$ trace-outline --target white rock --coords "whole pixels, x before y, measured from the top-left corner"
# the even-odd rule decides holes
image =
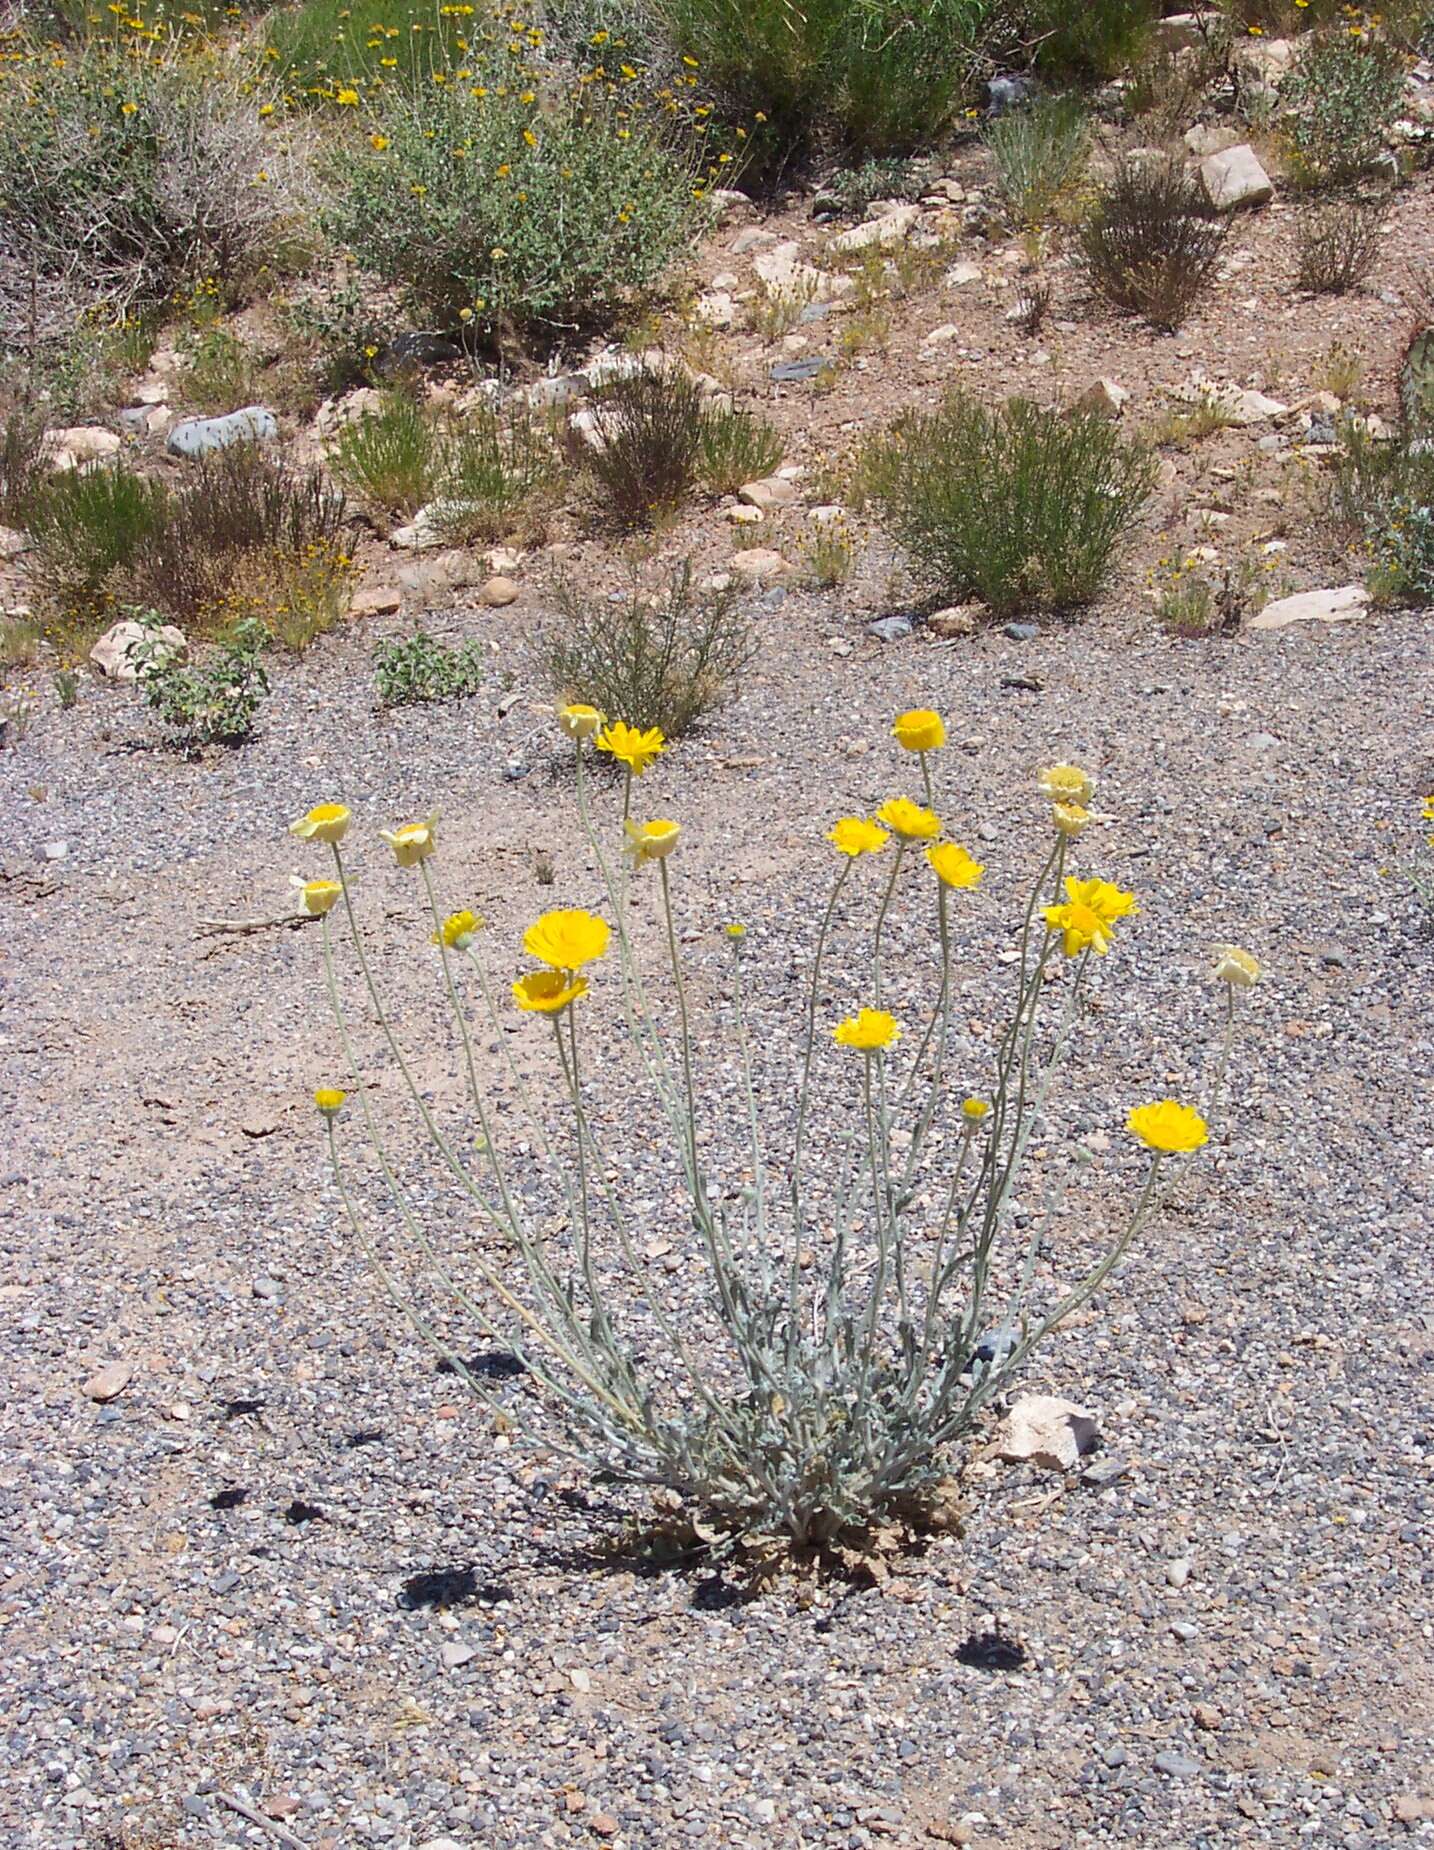
[[[326,399],[320,406],[315,416],[314,427],[316,434],[323,439],[330,438],[346,425],[379,409],[383,401],[380,392],[374,387],[359,387],[343,396]]]
[[[1072,409],[1078,412],[1088,413],[1112,420],[1120,417],[1129,398],[1129,391],[1110,378],[1102,377],[1096,380],[1075,400]]]
[[[119,452],[122,440],[116,433],[101,427],[82,427],[55,428],[45,434],[45,445],[51,466],[61,472],[106,459]]]
[[[1093,1448],[1099,1437],[1096,1421],[1085,1409],[1063,1398],[1046,1395],[1024,1395],[1013,1404],[997,1438],[1000,1458],[1008,1462],[1031,1462],[1047,1469],[1062,1471],[1075,1469],[1082,1455]]]
[[[134,683],[140,678],[140,666],[130,655],[131,648],[147,639],[143,625],[132,619],[122,619],[111,626],[94,644],[88,658],[107,679],[125,683]],[[168,660],[182,657],[187,649],[187,641],[182,631],[172,625],[163,625],[156,638],[169,652]]]
[[[724,509],[724,516],[730,523],[738,525],[752,525],[759,524],[766,518],[758,507],[747,505],[739,505]]]
[[[813,523],[822,526],[829,525],[841,520],[846,512],[841,504],[824,504],[810,508],[808,517]]]
[[[748,195],[738,189],[730,188],[714,188],[706,196],[708,203],[719,215],[739,213],[754,210],[754,203]]]
[[[1242,425],[1248,425],[1289,415],[1290,406],[1253,390],[1246,390],[1239,394],[1236,409],[1236,419]]]
[[[481,588],[478,595],[479,602],[486,607],[495,608],[505,607],[516,601],[520,594],[520,587],[509,577],[497,575],[488,579]]]
[[[114,1399],[122,1392],[132,1379],[133,1371],[131,1364],[123,1361],[116,1361],[103,1366],[85,1382],[82,1390],[86,1397],[98,1403],[104,1403]]]
[[[399,550],[418,551],[440,548],[451,543],[454,527],[482,512],[480,503],[462,500],[439,500],[419,508],[409,525],[392,530],[389,536],[390,543]]]
[[[498,546],[489,549],[483,555],[483,562],[488,572],[495,575],[514,576],[523,564],[524,553],[517,548]]]
[[[926,627],[931,634],[943,639],[974,634],[981,609],[979,605],[972,604],[945,608],[931,614],[928,618]]]
[[[693,310],[695,318],[702,323],[715,329],[728,329],[734,324],[736,317],[736,307],[732,294],[723,290],[712,290],[698,297]]]
[[[575,413],[570,420],[569,427],[589,449],[599,452],[605,449],[606,443],[598,419],[593,411],[586,408]]]
[[[1248,627],[1253,630],[1274,631],[1295,623],[1310,621],[1346,621],[1365,615],[1371,594],[1361,585],[1351,584],[1340,588],[1301,593],[1272,602],[1250,620]]]
[[[1239,40],[1234,53],[1234,60],[1237,66],[1259,86],[1276,87],[1288,72],[1293,62],[1296,48],[1292,39],[1259,39]]]
[[[1212,207],[1221,212],[1262,205],[1273,197],[1273,184],[1250,145],[1242,143],[1225,151],[1208,156],[1199,166],[1200,177]]]
[[[713,276],[711,280],[711,288],[715,291],[734,291],[739,288],[741,279],[736,272],[728,271],[722,271]]]
[[[903,242],[920,215],[920,208],[913,204],[902,204],[871,220],[843,231],[832,240],[832,248],[844,254],[872,248],[887,248]]]
[[[402,593],[397,587],[374,586],[357,589],[351,596],[347,614],[352,618],[360,618],[396,612],[401,607]]]
[[[1156,21],[1151,30],[1151,41],[1163,51],[1172,52],[1200,47],[1205,41],[1201,28],[1200,16],[1195,13],[1180,13],[1166,16]]]
[[[733,575],[750,584],[770,581],[788,576],[793,568],[775,549],[755,548],[734,554],[730,562],[730,570]]]
[[[799,498],[798,490],[792,482],[776,476],[744,484],[738,490],[738,499],[750,507],[765,511],[777,508],[795,505]]]
[[[981,280],[983,274],[979,265],[969,261],[960,261],[945,272],[944,282],[949,287],[963,287]]]
[[[943,345],[959,338],[962,331],[957,325],[948,323],[936,327],[923,336],[923,344],[929,346]]]
[[[1239,142],[1239,133],[1226,125],[1214,124],[1196,124],[1185,132],[1184,142],[1191,155],[1202,159],[1229,149]]]

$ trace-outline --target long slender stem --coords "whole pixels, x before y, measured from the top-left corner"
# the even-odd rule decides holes
[[[801,1197],[800,1180],[815,1042],[815,1025],[820,981],[826,947],[839,899],[853,864],[851,858],[844,857],[818,932],[808,999],[805,1044],[799,1093],[791,1172],[791,1190],[796,1226],[796,1244],[800,1244],[801,1222]]]
[[[906,844],[904,839],[898,838],[892,869],[879,909],[875,927],[873,951],[873,988],[874,1006],[880,1008],[882,981],[882,943],[885,925],[890,905],[895,889]]]

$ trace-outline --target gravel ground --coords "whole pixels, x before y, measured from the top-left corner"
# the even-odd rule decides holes
[[[595,901],[552,732],[507,617],[464,615],[509,669],[464,707],[379,718],[368,709],[368,638],[334,638],[282,673],[252,744],[193,764],[156,752],[134,696],[87,688],[75,714],[43,716],[0,766],[4,1154],[0,1185],[5,1361],[0,1697],[8,1742],[0,1838],[44,1850],[171,1845],[913,1845],[937,1840],[1026,1846],[1384,1844],[1432,1832],[1429,1420],[1430,944],[1390,867],[1409,846],[1430,736],[1431,629],[1422,613],[1185,645],[1114,609],[1067,630],[876,648],[835,600],[793,596],[763,616],[761,657],[735,705],[651,772],[642,796],[687,824],[677,895],[701,1000],[717,993],[724,919],[748,921],[757,1039],[786,1045],[831,861],[820,832],[899,785],[886,716],[920,699],[949,716],[943,808],[989,869],[960,929],[962,1058],[974,1061],[999,1000],[1002,947],[1039,844],[1034,768],[1066,755],[1095,768],[1108,821],[1081,861],[1140,892],[1144,910],[1109,963],[1049,1141],[1081,1137],[1098,1158],[1068,1213],[1075,1231],[1126,1195],[1136,1166],[1119,1126],[1131,1098],[1196,1087],[1213,1042],[1208,945],[1233,938],[1266,962],[1235,1061],[1229,1136],[1089,1317],[1051,1342],[1022,1383],[1081,1399],[1128,1470],[1103,1489],[977,1459],[968,1529],[896,1558],[884,1587],[794,1578],[750,1598],[720,1570],[658,1571],[603,1547],[633,1504],[512,1443],[392,1318],[342,1226],[307,1094],[335,1071],[314,931],[202,937],[198,919],[281,912],[286,874],[313,865],[282,824],[321,797],[352,804],[360,890],[441,1108],[449,1059],[420,1002],[412,887],[371,831],[438,805],[447,891],[490,915],[493,968],[508,975],[519,926],[546,904]],[[930,951],[913,925],[896,939],[897,1012],[930,977]],[[122,1360],[133,1375],[105,1405],[81,1392],[95,1368]],[[664,1230],[661,1178],[638,1213],[642,1239]],[[729,1081],[720,1047],[700,1050],[714,1101]],[[547,1071],[537,1030],[513,1033],[535,1075]],[[858,999],[839,957],[826,1008]],[[788,1070],[774,1051],[764,1082],[778,1111]],[[555,886],[534,879],[536,849],[555,859]]]

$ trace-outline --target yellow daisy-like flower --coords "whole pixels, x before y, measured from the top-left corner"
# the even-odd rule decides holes
[[[676,821],[657,819],[639,825],[627,820],[624,824],[627,840],[624,852],[630,856],[636,867],[663,860],[676,848],[682,827]]]
[[[1189,1153],[1201,1148],[1208,1141],[1208,1130],[1205,1120],[1194,1109],[1168,1098],[1135,1108],[1129,1114],[1126,1127],[1149,1148],[1160,1153]]]
[[[943,884],[953,890],[969,889],[979,885],[984,871],[984,864],[977,862],[962,845],[951,842],[930,845],[926,850],[926,859]]]
[[[1067,903],[1043,908],[1043,917],[1051,930],[1060,932],[1062,936],[1062,949],[1065,956],[1072,957],[1091,947],[1097,955],[1104,956],[1113,941],[1113,925],[1086,904]]]
[[[867,819],[853,816],[840,819],[825,838],[841,853],[853,858],[863,854],[879,852],[890,839],[889,834],[876,823]]]
[[[374,151],[381,152],[387,150],[390,145],[390,139],[380,132],[375,132],[370,137],[370,144]]]
[[[1109,925],[1139,910],[1133,893],[1121,890],[1112,883],[1099,879],[1082,880],[1067,876],[1063,884],[1071,904],[1086,906]]]
[[[1424,798],[1421,810],[1422,819],[1428,821],[1434,821],[1434,793]]]
[[[585,978],[554,969],[546,969],[529,973],[511,985],[516,1004],[525,1011],[552,1015],[558,1013],[587,993],[588,984]]]
[[[603,716],[596,707],[581,703],[567,705],[558,709],[557,717],[560,727],[568,738],[579,742],[591,739],[603,724]]]
[[[898,715],[891,730],[898,744],[908,751],[919,753],[939,749],[946,744],[946,730],[941,716],[932,709],[913,709]]]
[[[1041,792],[1054,803],[1073,804],[1083,806],[1088,804],[1094,789],[1093,780],[1088,773],[1079,767],[1063,763],[1048,767],[1040,772],[1038,782]]]
[[[342,896],[343,888],[338,881],[322,879],[305,881],[301,877],[293,876],[291,882],[296,892],[296,902],[300,911],[309,917],[322,917],[330,911]]]
[[[319,1112],[327,1119],[334,1118],[344,1105],[347,1095],[344,1090],[336,1088],[318,1088],[314,1094],[314,1103]]]
[[[350,107],[357,106],[360,100],[358,90],[351,88],[342,88],[336,94],[335,100],[339,105]]]
[[[932,810],[923,807],[904,797],[891,798],[876,811],[876,820],[906,841],[932,841],[940,834],[942,823]]]
[[[961,1109],[963,1118],[972,1123],[980,1123],[989,1113],[991,1108],[989,1102],[975,1097],[969,1097],[963,1101]]]
[[[899,1036],[900,1029],[893,1016],[885,1011],[862,1007],[856,1015],[843,1019],[832,1032],[837,1044],[867,1053],[879,1051],[891,1046]]]
[[[422,822],[403,825],[394,831],[381,830],[380,835],[390,846],[400,867],[414,867],[431,855],[436,849],[436,836],[437,812],[433,812]]]
[[[432,935],[431,943],[441,943],[449,949],[466,950],[485,922],[470,910],[464,908],[449,915],[442,922],[441,931]]]
[[[641,776],[649,766],[665,748],[666,742],[662,731],[655,727],[640,731],[618,720],[606,726],[597,736],[597,748],[609,753],[620,762],[626,765],[634,776]]]
[[[335,803],[324,803],[316,806],[289,826],[289,832],[301,838],[335,844],[342,840],[350,825],[352,812],[344,805]]]
[[[733,921],[724,926],[724,933],[730,940],[740,940],[745,937],[747,928],[744,924],[738,921]]]
[[[609,925],[599,917],[581,909],[558,909],[546,913],[524,931],[523,944],[527,953],[556,971],[573,972],[603,956],[607,950],[611,934]]]
[[[1259,979],[1262,971],[1257,960],[1249,953],[1235,946],[1224,946],[1219,949],[1216,964],[1212,973],[1215,980],[1227,983],[1232,987],[1251,988]]]
[[[1089,810],[1080,804],[1056,802],[1052,808],[1052,820],[1057,831],[1069,839],[1073,839],[1082,833],[1090,823],[1091,817]]]

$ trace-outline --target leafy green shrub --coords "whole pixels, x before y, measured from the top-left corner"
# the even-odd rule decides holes
[[[36,547],[32,570],[41,586],[66,614],[95,615],[102,608],[117,577],[157,546],[169,512],[169,497],[164,487],[118,465],[76,470],[52,477],[30,498],[27,525]]]
[[[1396,440],[1375,440],[1358,417],[1345,417],[1340,423],[1329,497],[1332,516],[1348,534],[1362,542],[1369,556],[1371,586],[1383,599],[1395,603],[1434,602],[1434,447],[1421,424],[1406,422]]]
[[[1161,10],[1155,0],[1083,0],[1077,5],[1065,0],[1018,0],[1017,11],[1023,23],[1022,40],[1033,46],[1036,67],[1055,76],[1112,78],[1136,61]]]
[[[384,708],[468,698],[480,691],[489,672],[482,647],[471,640],[454,649],[421,630],[408,638],[382,642],[375,648],[374,657],[378,698]]]
[[[669,572],[658,594],[649,593],[634,576],[626,598],[621,603],[593,598],[562,581],[553,590],[558,617],[543,637],[547,679],[560,700],[586,702],[641,729],[659,727],[668,737],[679,737],[728,698],[754,655],[755,640],[734,588],[708,592],[697,588],[690,559]]]
[[[874,157],[851,167],[840,168],[830,176],[821,188],[815,203],[817,208],[844,217],[864,219],[875,202],[890,199],[913,201],[920,199],[927,190],[933,175],[933,163],[930,158]]]
[[[1043,96],[991,120],[982,134],[995,166],[997,187],[1010,220],[1016,227],[1038,226],[1048,217],[1059,196],[1079,179],[1089,154],[1090,130],[1080,99],[1066,95]]]
[[[1411,433],[1427,436],[1434,428],[1434,328],[1426,326],[1417,332],[1409,342],[1402,360],[1398,380],[1400,411],[1407,428]]]
[[[678,52],[696,60],[703,77],[744,120],[763,119],[765,143],[782,154],[825,131],[854,150],[875,154],[908,152],[932,141],[949,125],[971,85],[987,0],[931,0],[919,9],[848,0],[655,0],[655,8]]]
[[[386,393],[377,411],[363,413],[343,425],[329,450],[330,471],[344,486],[392,514],[410,515],[437,493],[441,443],[437,419],[431,411],[409,392]]]
[[[1403,58],[1387,44],[1340,30],[1312,35],[1302,42],[1295,64],[1281,87],[1282,124],[1293,176],[1307,187],[1323,187],[1351,179],[1367,169],[1385,148],[1387,136],[1403,105],[1406,72]]]
[[[544,346],[611,321],[660,279],[685,246],[694,223],[693,168],[646,119],[573,94],[542,110],[513,93],[480,97],[450,86],[410,96],[386,95],[373,144],[345,150],[328,219],[333,234],[370,271],[396,287],[417,319],[445,330],[471,329],[492,339]]]
[[[1213,275],[1228,231],[1228,222],[1209,219],[1197,183],[1173,160],[1119,162],[1112,178],[1099,190],[1079,240],[1088,280],[1116,307],[1142,316],[1154,326],[1171,332],[1180,326]]]
[[[1156,465],[1145,447],[1123,441],[1107,421],[1090,415],[1063,416],[1017,399],[995,412],[959,392],[933,413],[908,413],[875,442],[861,472],[870,495],[935,592],[947,597],[979,596],[998,614],[1029,603],[1064,608],[1090,603],[1104,584],[1117,545],[1136,519],[1156,480]]]
[[[261,623],[245,622],[216,647],[203,665],[187,665],[159,636],[165,621],[154,611],[135,611],[134,615],[148,634],[130,650],[139,671],[139,683],[149,707],[156,712],[174,743],[188,751],[209,744],[234,744],[249,736],[257,709],[269,685],[262,658],[269,636]]]
[[[699,476],[715,493],[733,493],[745,483],[770,476],[781,463],[784,452],[782,436],[771,423],[749,411],[716,404],[704,408],[700,418],[697,469]]]

